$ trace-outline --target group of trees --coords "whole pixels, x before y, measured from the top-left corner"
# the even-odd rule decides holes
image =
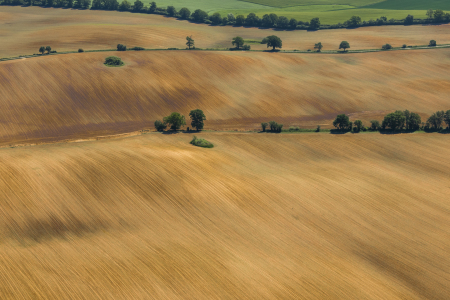
[[[156,131],[164,131],[169,124],[171,130],[175,131],[186,125],[186,121],[184,116],[177,112],[174,112],[168,116],[163,118],[164,121],[156,120],[154,124]],[[202,130],[204,126],[204,121],[206,118],[202,110],[198,109],[190,111],[189,115],[191,119],[191,126],[196,128],[197,132],[198,131]]]
[[[439,111],[434,113],[428,118],[426,123],[422,123],[420,115],[416,113],[407,110],[403,111],[398,110],[394,112],[387,114],[384,118],[381,124],[378,120],[371,120],[370,123],[371,123],[370,127],[365,127],[361,120],[357,120],[353,122],[350,121],[348,116],[344,114],[341,114],[337,116],[333,123],[334,127],[341,131],[350,131],[357,132],[369,130],[375,131],[388,129],[393,131],[404,130],[409,132],[419,130],[419,129],[427,131],[440,131],[442,128],[442,124],[445,123],[450,130],[450,110],[446,111]]]
[[[271,127],[270,128],[270,132],[276,132],[278,133],[282,131],[283,125],[284,124],[278,124],[278,123],[274,121],[267,122],[265,122],[261,123],[262,129],[263,132],[267,132],[267,126]]]
[[[50,53],[54,53],[57,51],[52,51],[52,48],[49,46],[43,47],[45,46],[41,46],[39,49],[39,51],[41,54],[42,56],[45,52],[46,50],[48,55]]]

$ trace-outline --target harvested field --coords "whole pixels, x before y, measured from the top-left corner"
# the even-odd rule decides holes
[[[246,39],[261,39],[269,35],[276,34],[283,40],[283,49],[290,50],[296,49],[301,50],[313,49],[315,43],[320,42],[324,45],[324,50],[337,50],[341,41],[346,39],[351,45],[352,49],[359,49],[378,48],[387,43],[400,48],[403,44],[412,45],[427,45],[432,38],[440,44],[450,44],[450,38],[449,31],[450,25],[428,26],[392,26],[370,27],[354,29],[326,30],[316,32],[300,31],[280,31],[276,30],[225,26],[210,26],[203,24],[196,24],[156,15],[137,14],[121,12],[93,11],[85,11],[31,7],[10,7],[0,6],[0,12],[2,45],[0,49],[0,57],[7,57],[37,53],[40,46],[50,46],[58,51],[75,51],[81,48],[85,50],[113,49],[120,43],[131,47],[138,46],[148,48],[165,48],[174,47],[184,49],[187,35],[192,35],[198,48],[226,48],[231,47],[231,39],[236,36],[241,36]],[[265,45],[252,44],[252,49],[266,49]]]
[[[216,148],[206,149],[189,145],[190,134],[152,134],[113,140],[0,149],[0,263],[1,269],[0,298],[66,299],[70,298],[91,299],[344,299],[447,299],[450,292],[449,256],[450,240],[449,136],[437,134],[386,135],[374,134],[349,135],[311,134],[298,135],[204,133],[199,136],[213,142]]]
[[[110,53],[82,53],[41,57],[0,63],[0,117],[1,123],[0,144],[28,143],[82,138],[131,132],[143,129],[153,129],[153,122],[177,111],[187,116],[190,110],[200,108],[205,112],[207,119],[205,129],[222,130],[259,130],[261,122],[274,120],[287,126],[294,125],[311,128],[320,124],[324,128],[331,127],[332,119],[339,113],[349,113],[352,120],[361,118],[367,124],[370,119],[379,119],[390,110],[407,109],[422,114],[423,120],[435,111],[450,109],[449,97],[450,85],[450,49],[434,50],[409,50],[392,52],[338,55],[322,55],[263,53],[174,51],[114,52],[127,64],[119,68],[108,68],[103,65],[103,61]]]

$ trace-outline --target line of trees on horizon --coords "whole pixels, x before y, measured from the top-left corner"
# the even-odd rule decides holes
[[[389,20],[384,15],[376,20],[362,21],[361,17],[357,16],[353,16],[348,20],[343,23],[329,25],[321,24],[320,19],[317,17],[305,22],[283,16],[279,16],[274,13],[266,14],[261,18],[254,13],[250,13],[246,16],[242,15],[235,16],[231,13],[224,16],[217,12],[210,15],[206,12],[200,9],[191,12],[188,8],[184,7],[178,11],[174,6],[158,7],[155,2],[151,2],[150,6],[146,7],[141,0],[135,0],[133,4],[127,0],[92,0],[60,0],[2,0],[1,5],[18,5],[73,8],[99,10],[112,10],[164,15],[194,22],[216,25],[224,25],[269,28],[292,30],[298,29],[303,30],[336,29],[339,28],[352,28],[366,26],[397,25],[430,24],[428,23],[446,23],[450,22],[450,13],[446,13],[439,9],[435,10],[429,9],[426,14],[427,19],[417,19],[412,15],[408,14],[405,19],[397,20],[393,18]]]

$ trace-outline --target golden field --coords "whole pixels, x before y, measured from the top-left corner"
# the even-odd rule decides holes
[[[199,135],[215,144],[213,150],[189,146],[190,134],[154,134],[91,142],[68,143],[0,149],[0,268],[0,299],[324,299],[447,299],[450,292],[449,280],[450,212],[448,171],[450,150],[448,135],[431,134],[383,135],[378,134],[336,135],[317,133],[308,134],[204,133]]]
[[[275,34],[283,40],[283,49],[290,50],[302,50],[313,49],[315,43],[322,42],[325,50],[337,50],[341,41],[346,40],[350,43],[352,49],[378,49],[387,42],[398,48],[404,44],[411,45],[427,45],[432,38],[440,44],[450,44],[449,25],[411,26],[387,26],[352,29],[326,30],[311,32],[300,30],[292,31],[224,26],[210,26],[203,24],[196,24],[156,15],[136,14],[125,12],[91,11],[84,11],[65,9],[30,7],[12,7],[0,6],[0,35],[2,39],[2,45],[0,49],[0,58],[37,53],[40,46],[49,46],[58,51],[75,51],[81,48],[85,50],[112,49],[119,43],[132,47],[136,46],[159,49],[173,47],[185,49],[185,36],[193,36],[197,47],[204,48],[225,48],[232,47],[231,39],[236,36],[241,36],[246,39],[262,40],[266,36]],[[252,49],[266,49],[265,45],[252,44]]]
[[[450,87],[450,49],[411,50],[377,53],[335,55],[225,52],[165,51],[80,53],[15,60],[0,63],[0,117],[2,127],[0,131],[0,144],[4,145],[84,138],[102,135],[120,134],[146,129],[153,129],[153,122],[175,111],[182,113],[187,117],[190,110],[200,108],[205,112],[207,119],[205,128],[215,130],[260,130],[260,122],[274,120],[287,126],[296,125],[306,128],[314,128],[319,124],[324,128],[332,128],[332,120],[340,113],[350,114],[351,120],[362,119],[367,126],[372,118],[380,120],[386,113],[397,109],[414,111],[421,114],[423,122],[433,111],[450,109],[449,99]],[[102,64],[108,55],[119,55],[127,65],[119,68],[108,68]]]

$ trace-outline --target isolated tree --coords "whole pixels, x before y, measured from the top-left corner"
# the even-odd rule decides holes
[[[161,120],[156,120],[154,124],[156,130],[161,132],[165,130],[167,126],[167,124],[164,124],[166,123],[159,121]]]
[[[450,110],[448,110],[445,112],[444,121],[447,125],[447,128],[450,129]]]
[[[185,7],[183,8],[179,11],[179,14],[181,19],[185,19],[185,20],[189,19],[191,13],[189,9]]]
[[[435,40],[430,40],[429,45],[429,47],[435,47],[437,44]]]
[[[182,126],[186,125],[185,117],[179,113],[177,112],[173,112],[172,114],[168,116],[163,118],[163,122],[171,126],[170,129],[173,130],[177,130],[181,128]]]
[[[317,52],[321,52],[321,50],[323,47],[323,46],[320,41],[319,43],[315,44],[314,49],[317,49]]]
[[[426,14],[430,20],[431,19],[433,18],[433,11],[434,10],[430,9],[428,10],[427,10]]]
[[[277,24],[277,28],[288,28],[289,26],[289,19],[283,16],[280,16],[278,19]]]
[[[200,9],[196,9],[192,15],[192,16],[195,22],[199,22],[203,23],[206,18],[208,18],[208,14],[204,11]]]
[[[361,25],[362,21],[360,17],[358,16],[353,16],[346,22],[348,27],[357,27]]]
[[[192,36],[187,36],[186,39],[187,40],[186,44],[189,48],[190,50],[194,45],[194,39],[193,41]]]
[[[406,25],[410,25],[414,23],[414,16],[409,14],[408,15],[405,19],[404,24]]]
[[[291,18],[289,22],[289,27],[292,29],[296,29],[297,25],[298,25],[298,21],[296,19],[292,18]]]
[[[350,48],[350,44],[346,41],[342,41],[340,44],[339,49],[343,49],[345,53],[346,49]]]
[[[174,6],[168,6],[166,10],[168,15],[169,16],[173,17],[174,16],[178,13],[177,12]]]
[[[138,0],[136,0],[134,3],[133,7],[133,11],[138,12],[142,10],[144,6],[144,3],[142,1]]]
[[[320,27],[320,22],[319,18],[315,18],[311,19],[311,20],[309,24],[309,29],[312,30],[318,30]]]
[[[235,25],[238,26],[243,26],[245,22],[245,17],[242,15],[238,15],[235,20]]]
[[[202,130],[204,126],[204,122],[202,121],[206,120],[206,118],[202,110],[198,109],[196,109],[191,111],[190,111],[189,115],[191,119],[191,126],[196,128],[197,131]]]
[[[360,120],[356,120],[355,122],[354,120],[354,125],[356,130],[354,131],[356,132],[360,132],[363,127],[363,122]]]
[[[245,43],[243,38],[238,36],[234,38],[233,37],[232,44],[233,45],[235,45],[238,50],[241,46],[245,45],[243,44]]]
[[[49,46],[48,45],[45,49],[47,52],[49,54],[52,48]]]
[[[265,39],[267,39],[267,47],[273,47],[273,49],[271,50],[275,51],[275,48],[282,48],[282,40],[278,37],[274,35],[270,36],[269,36]]]
[[[350,125],[349,117],[348,116],[344,114],[339,114],[333,122],[333,126],[340,130],[348,129],[347,128],[352,125]]]
[[[151,2],[148,12],[151,13],[155,13],[155,12],[157,8],[157,6],[155,2]]]
[[[42,46],[39,48],[39,52],[43,55],[46,49],[44,46]]]
[[[391,113],[385,116],[382,125],[383,128],[388,127],[394,130],[400,129],[404,128],[406,119],[403,112],[401,111],[396,111],[393,113]]]
[[[263,133],[264,131],[265,133],[266,129],[267,125],[268,127],[268,123],[264,122],[262,123],[261,124]]]
[[[380,126],[380,124],[378,120],[372,120],[370,121],[371,125],[370,129],[374,131],[379,130]]]
[[[434,113],[428,118],[427,123],[429,123],[433,129],[438,130],[441,128],[441,125],[445,118],[446,113],[443,111],[438,111]]]

